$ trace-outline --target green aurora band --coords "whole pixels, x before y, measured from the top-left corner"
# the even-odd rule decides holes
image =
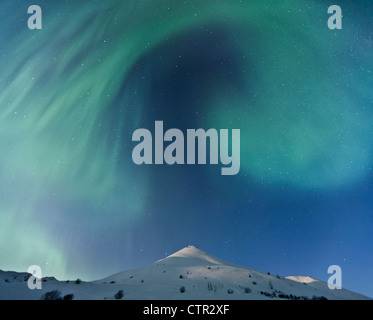
[[[234,33],[234,40],[242,69],[241,80],[242,90],[234,91],[233,86],[228,91],[211,82],[201,95],[206,107],[207,120],[200,120],[200,128],[241,128],[241,172],[247,180],[267,184],[286,184],[297,188],[326,189],[355,183],[364,177],[372,161],[372,105],[373,91],[368,86],[373,59],[362,51],[360,56],[349,57],[348,50],[354,31],[347,28],[341,32],[328,30],[326,8],[323,3],[302,0],[278,1],[253,0],[249,1],[196,0],[182,1],[65,1],[43,17],[44,29],[39,32],[24,30],[1,47],[0,116],[0,173],[1,177],[0,224],[0,255],[1,267],[23,270],[36,261],[48,263],[46,270],[61,278],[69,275],[66,259],[70,239],[55,239],[52,229],[40,222],[44,216],[58,224],[69,203],[82,203],[93,208],[88,217],[96,222],[107,218],[100,212],[122,212],[115,216],[115,223],[122,223],[130,219],[140,220],[145,201],[143,196],[150,181],[145,172],[142,177],[134,176],[128,165],[132,150],[124,146],[123,139],[130,145],[130,135],[146,112],[148,103],[146,96],[151,82],[132,76],[135,63],[170,41],[197,31],[203,26],[216,25]],[[165,70],[174,62],[171,58],[164,66]],[[211,168],[211,175],[216,174],[216,168]]]

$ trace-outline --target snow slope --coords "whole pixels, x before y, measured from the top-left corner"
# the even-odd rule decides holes
[[[43,278],[43,290],[29,290],[27,286],[28,273],[0,272],[0,299],[40,299],[42,295],[49,291],[56,290],[60,291],[62,296],[73,293],[75,299],[114,299],[114,295],[120,290],[123,290],[123,299],[130,300],[199,300],[284,299],[310,299],[314,298],[341,299],[370,299],[364,296],[344,289],[338,290],[330,290],[326,283],[309,277],[292,277],[282,278],[224,261],[192,246],[189,246],[173,254],[146,267],[119,273],[98,281],[75,283],[75,281],[59,281],[53,278]]]

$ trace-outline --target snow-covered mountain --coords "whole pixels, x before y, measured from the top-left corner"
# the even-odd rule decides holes
[[[324,299],[370,299],[367,297],[344,289],[338,290],[329,290],[327,283],[308,277],[292,277],[282,278],[224,261],[193,246],[189,246],[165,258],[145,267],[116,274],[101,280],[91,282],[77,281],[59,281],[54,278],[43,278],[42,285],[42,290],[28,290],[27,281],[30,275],[26,273],[6,272],[0,271],[0,299],[40,299],[45,293],[57,290],[57,296],[71,298],[71,294],[77,299],[108,299],[139,300],[229,300],[281,299],[285,300]]]

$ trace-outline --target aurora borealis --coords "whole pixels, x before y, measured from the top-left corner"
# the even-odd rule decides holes
[[[126,269],[144,265],[191,243],[227,260],[266,271],[281,272],[285,275],[305,273],[325,281],[329,265],[338,264],[342,267],[346,288],[373,296],[372,164],[373,160],[373,72],[372,4],[365,0],[353,5],[348,1],[338,1],[343,11],[343,30],[329,30],[327,24],[329,3],[313,0],[182,1],[158,0],[119,1],[109,0],[47,1],[5,0],[0,5],[0,162],[0,269],[22,271],[32,264],[40,265],[45,273],[61,278],[95,279]],[[162,120],[167,128],[225,128],[241,130],[241,172],[235,177],[221,176],[217,166],[136,166],[132,161],[132,133],[139,128],[151,128],[156,120]],[[27,7],[36,3],[43,8],[43,30],[27,30]]]

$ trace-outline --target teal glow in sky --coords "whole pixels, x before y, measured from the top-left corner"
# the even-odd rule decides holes
[[[340,264],[345,271],[348,287],[373,296],[372,252],[373,244],[371,219],[373,207],[371,198],[373,146],[372,23],[366,9],[372,5],[341,3],[344,19],[342,31],[327,29],[328,5],[324,1],[274,0],[228,1],[221,0],[155,1],[38,1],[43,10],[43,30],[27,30],[27,0],[1,2],[0,66],[0,268],[23,271],[31,264],[41,265],[45,273],[61,278],[99,278],[118,271],[152,262],[166,252],[171,253],[191,243],[233,262],[286,275],[306,272],[325,280],[328,265]],[[153,128],[156,120],[163,120],[166,128],[241,129],[241,171],[236,177],[221,177],[218,166],[135,166],[132,161],[132,132],[139,128]]]

